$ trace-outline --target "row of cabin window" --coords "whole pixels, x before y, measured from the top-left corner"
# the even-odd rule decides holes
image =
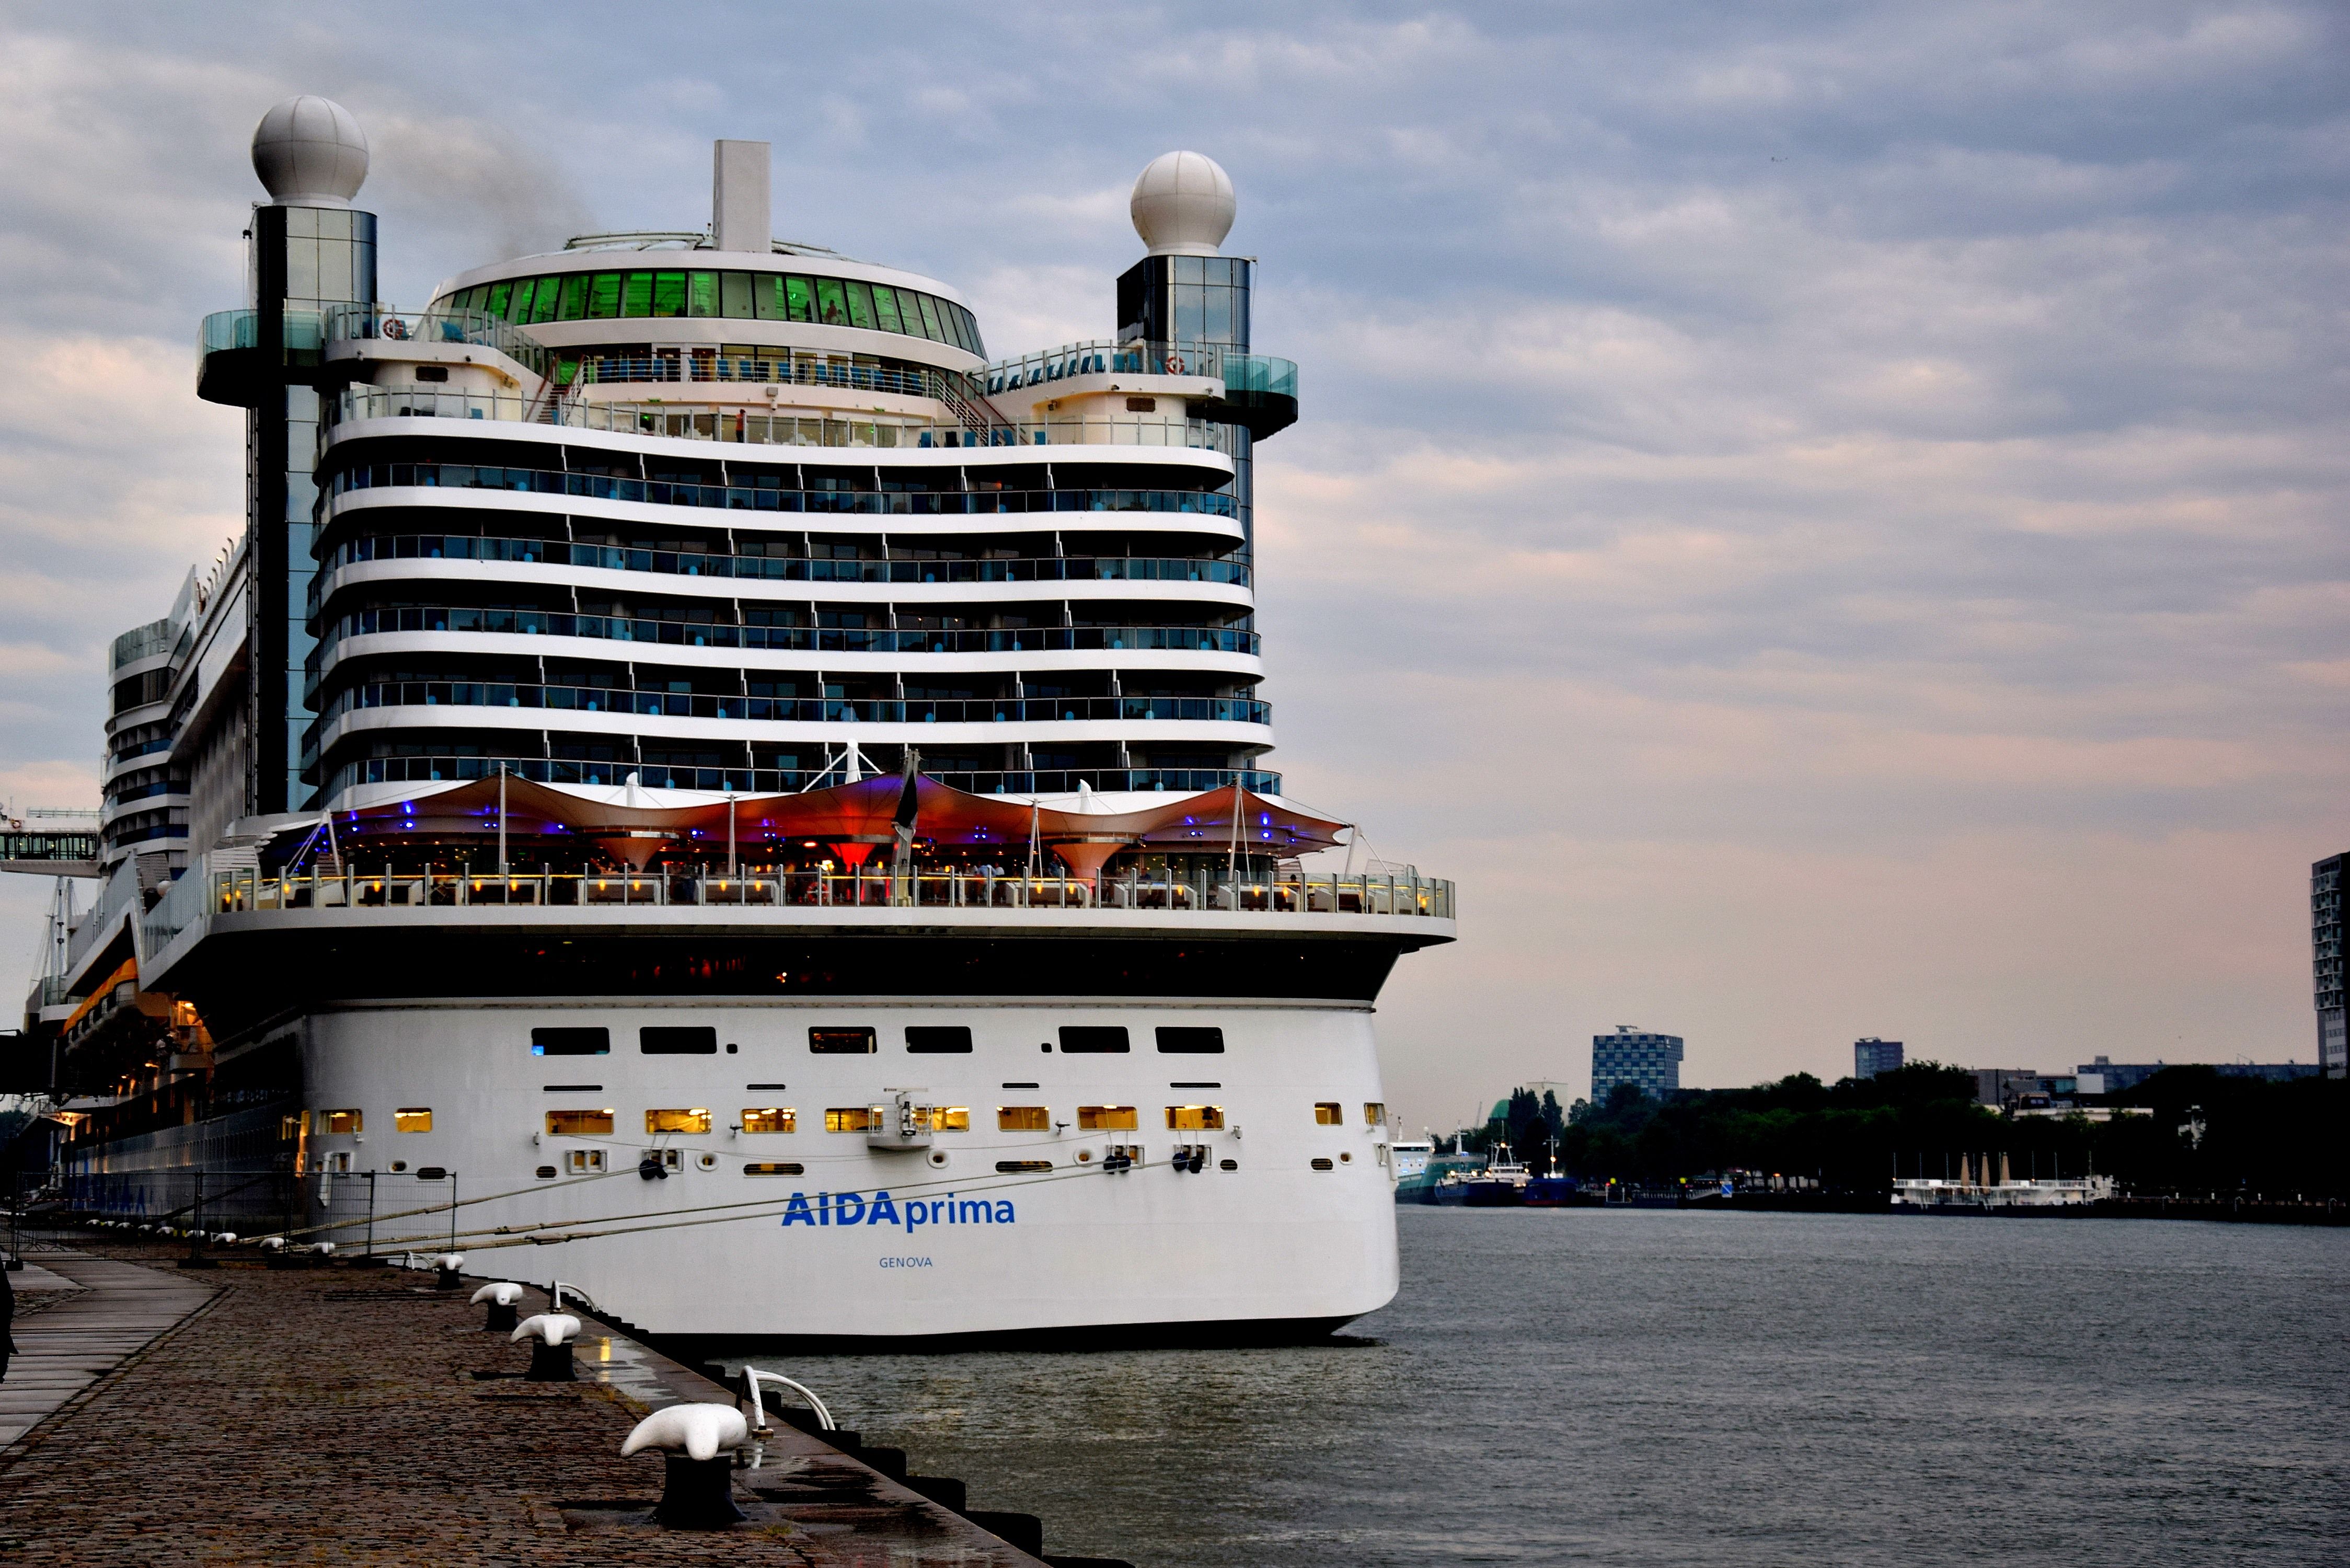
[[[983,358],[986,356],[974,317],[960,305],[921,292],[855,280],[737,272],[638,271],[561,274],[481,285],[435,301],[436,312],[481,311],[522,325],[569,320],[680,317],[789,320],[877,330],[946,342]]]
[[[646,1026],[638,1030],[641,1054],[715,1054],[719,1049],[717,1031],[712,1026]],[[602,1055],[610,1054],[610,1031],[603,1027],[534,1027],[531,1049],[536,1055]],[[1125,1026],[1063,1025],[1056,1031],[1063,1054],[1128,1054],[1131,1049],[1129,1032]],[[870,1026],[815,1026],[808,1028],[809,1050],[814,1054],[870,1054],[878,1053],[878,1031]],[[1174,1054],[1222,1054],[1225,1049],[1222,1029],[1215,1026],[1158,1026],[1154,1032],[1158,1053]],[[903,1032],[908,1054],[971,1054],[973,1050],[972,1033],[967,1026],[907,1026]]]
[[[546,1113],[546,1133],[556,1136],[610,1135],[616,1128],[615,1110],[555,1110]],[[363,1133],[365,1120],[359,1108],[300,1113],[298,1130],[292,1116],[281,1130],[290,1139],[296,1131],[335,1135]],[[648,1134],[707,1133],[712,1129],[712,1111],[700,1108],[647,1109],[644,1127]],[[1139,1125],[1136,1106],[1080,1106],[1076,1112],[1079,1130],[1136,1130]],[[743,1108],[739,1130],[748,1134],[791,1133],[797,1129],[795,1107]],[[883,1107],[830,1107],[824,1113],[827,1132],[867,1132],[884,1126]],[[1222,1107],[1208,1106],[1165,1106],[1166,1126],[1172,1130],[1219,1130],[1224,1126]],[[1009,1106],[997,1107],[997,1127],[1003,1131],[1047,1131],[1053,1127],[1048,1106]],[[971,1124],[968,1106],[927,1107],[924,1124],[932,1131],[968,1131]],[[430,1107],[402,1107],[394,1111],[394,1127],[399,1133],[430,1132],[433,1125]],[[1315,1108],[1317,1126],[1344,1126],[1344,1106],[1338,1102],[1316,1102]],[[1385,1123],[1385,1105],[1366,1101],[1363,1107],[1365,1125],[1376,1127]]]

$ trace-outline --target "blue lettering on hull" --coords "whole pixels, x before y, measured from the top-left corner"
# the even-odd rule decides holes
[[[896,1199],[883,1189],[868,1197],[860,1193],[818,1193],[813,1205],[804,1192],[795,1191],[789,1197],[779,1224],[784,1227],[803,1224],[818,1227],[891,1224],[910,1232],[930,1226],[991,1225],[1016,1223],[1016,1211],[1013,1200],[959,1198],[952,1195],[935,1199]]]

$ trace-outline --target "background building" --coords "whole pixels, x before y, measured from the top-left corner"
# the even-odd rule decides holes
[[[1603,1106],[1614,1087],[1620,1083],[1634,1083],[1651,1097],[1663,1099],[1679,1089],[1679,1066],[1684,1055],[1683,1037],[1638,1031],[1638,1026],[1617,1025],[1615,1033],[1596,1035],[1593,1040],[1591,1102]]]
[[[2316,1075],[2319,1070],[2314,1064],[2295,1063],[2164,1063],[2116,1064],[2102,1054],[2092,1063],[2078,1065],[2075,1079],[2079,1093],[2109,1095],[2126,1092],[2169,1067],[2186,1065],[2208,1066],[2220,1076],[2282,1081]]]
[[[1901,1041],[1886,1041],[1872,1036],[1855,1042],[1855,1077],[1865,1080],[1900,1068],[1904,1062],[1904,1046]]]
[[[2325,1076],[2341,1077],[2350,1073],[2350,1032],[2345,1032],[2343,957],[2342,882],[2344,870],[2350,867],[2350,854],[2340,854],[2318,861],[2312,867],[2311,900],[2314,1000],[2317,1020],[2317,1053],[2319,1068]]]

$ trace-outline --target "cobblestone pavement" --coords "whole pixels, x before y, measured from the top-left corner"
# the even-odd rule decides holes
[[[664,1532],[641,1522],[662,1481],[659,1457],[618,1458],[619,1442],[653,1398],[723,1398],[723,1392],[628,1341],[582,1344],[583,1375],[602,1356],[628,1363],[626,1383],[523,1384],[529,1347],[482,1330],[483,1310],[404,1270],[270,1270],[241,1259],[193,1278],[219,1293],[0,1455],[0,1560],[52,1565],[239,1563],[630,1564],[706,1561],[832,1568],[928,1568],[928,1564],[1036,1568],[1037,1561],[813,1439],[781,1426],[762,1470],[737,1472],[737,1493],[754,1521],[718,1532]],[[78,1241],[90,1253],[153,1264],[158,1284],[187,1285],[162,1249]],[[545,1310],[536,1292],[521,1310]]]

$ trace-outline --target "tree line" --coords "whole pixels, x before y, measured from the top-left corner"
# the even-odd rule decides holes
[[[1817,1179],[1826,1189],[1856,1194],[1889,1191],[1893,1177],[1956,1176],[1961,1156],[2005,1155],[2013,1178],[2110,1176],[2135,1195],[2350,1198],[2350,1081],[2307,1078],[2279,1082],[2223,1076],[2209,1066],[2171,1067],[2101,1104],[2145,1107],[2152,1113],[2094,1124],[2085,1116],[2011,1118],[1976,1102],[1976,1077],[1964,1070],[1919,1062],[1869,1079],[1846,1078],[1831,1085],[1804,1073],[1744,1089],[1681,1089],[1660,1102],[1632,1084],[1617,1085],[1602,1105],[1581,1099],[1563,1108],[1552,1094],[1516,1090],[1500,1117],[1461,1135],[1461,1147],[1480,1153],[1504,1146],[1535,1169],[1556,1167],[1588,1182],[1612,1179],[1653,1189],[1734,1169]]]

